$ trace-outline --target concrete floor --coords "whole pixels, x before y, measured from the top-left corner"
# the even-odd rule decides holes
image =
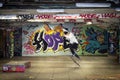
[[[117,63],[117,61],[115,61],[116,57],[106,56],[102,57],[104,56],[81,56],[81,60],[80,61],[75,58],[74,58],[80,65],[80,67],[76,64],[74,62],[70,57],[71,56],[52,56],[50,57],[16,57],[10,60],[9,59],[7,60],[0,59],[0,80],[120,80],[120,64]],[[6,63],[10,61],[30,61],[31,63],[31,67],[25,70],[27,71],[24,72],[20,72],[22,73],[17,72],[13,72],[9,73],[5,72],[2,72],[2,66],[5,62]]]

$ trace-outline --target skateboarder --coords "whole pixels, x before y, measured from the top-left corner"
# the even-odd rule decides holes
[[[76,38],[73,33],[68,31],[67,29],[63,29],[64,35],[64,39],[63,37],[64,41],[64,46],[63,44],[64,49],[69,48],[72,54],[72,56],[74,56],[80,60],[80,57],[76,54],[75,50],[76,51],[78,47],[78,42]]]

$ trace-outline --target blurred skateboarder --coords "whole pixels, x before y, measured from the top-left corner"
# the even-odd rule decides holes
[[[77,54],[76,52],[78,48],[78,42],[76,38],[73,33],[68,31],[67,29],[63,29],[64,35],[63,40],[64,38],[64,46],[63,44],[64,49],[69,48],[72,54],[72,56],[74,56],[80,60],[80,58]]]

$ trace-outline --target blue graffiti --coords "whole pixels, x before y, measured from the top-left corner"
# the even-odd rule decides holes
[[[97,49],[99,51],[97,52],[103,53],[107,52],[108,47],[107,46],[108,42],[107,44],[108,38],[107,40],[108,36],[107,38],[108,34],[105,29],[103,32],[102,32],[98,30],[94,30],[91,26],[89,29],[88,27],[85,31],[85,32],[88,37],[87,39],[89,43],[88,46],[87,44],[85,49],[86,51],[94,54]],[[104,37],[104,42],[100,43],[97,39],[97,37],[101,36],[99,35],[103,35]]]
[[[89,44],[86,46],[85,50],[94,54],[96,50],[100,47],[100,43],[98,41],[90,40],[89,39]]]
[[[87,28],[86,32],[85,30],[87,36],[89,37],[87,39],[89,43],[90,44],[86,45],[85,51],[86,50],[88,52],[89,52],[94,54],[96,50],[100,47],[100,44],[97,40],[97,34],[93,28],[91,27],[92,28]]]
[[[97,35],[97,34],[93,28],[91,27],[92,28],[87,28],[86,32],[85,30],[87,37],[88,35],[88,40],[98,40],[96,39]]]

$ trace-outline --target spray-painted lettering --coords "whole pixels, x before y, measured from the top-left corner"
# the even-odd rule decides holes
[[[61,36],[60,38],[60,33],[58,32],[54,34],[50,35],[46,34],[44,34],[44,39],[43,36],[43,32],[39,33],[38,31],[35,35],[33,45],[36,45],[36,51],[40,50],[39,51],[43,48],[43,51],[46,51],[48,47],[53,49],[54,51],[58,50],[60,42],[61,43],[63,43],[63,40]]]
[[[33,45],[36,45],[36,51],[38,51],[42,49],[43,47],[43,51],[46,51],[47,49],[47,44],[45,40],[43,38],[43,32],[39,33],[38,31],[35,35]]]
[[[53,50],[55,50],[56,52],[57,48],[58,50],[59,44],[63,42],[63,40],[60,36],[60,33],[58,31],[57,33],[52,35],[53,41],[54,39],[54,43]]]

